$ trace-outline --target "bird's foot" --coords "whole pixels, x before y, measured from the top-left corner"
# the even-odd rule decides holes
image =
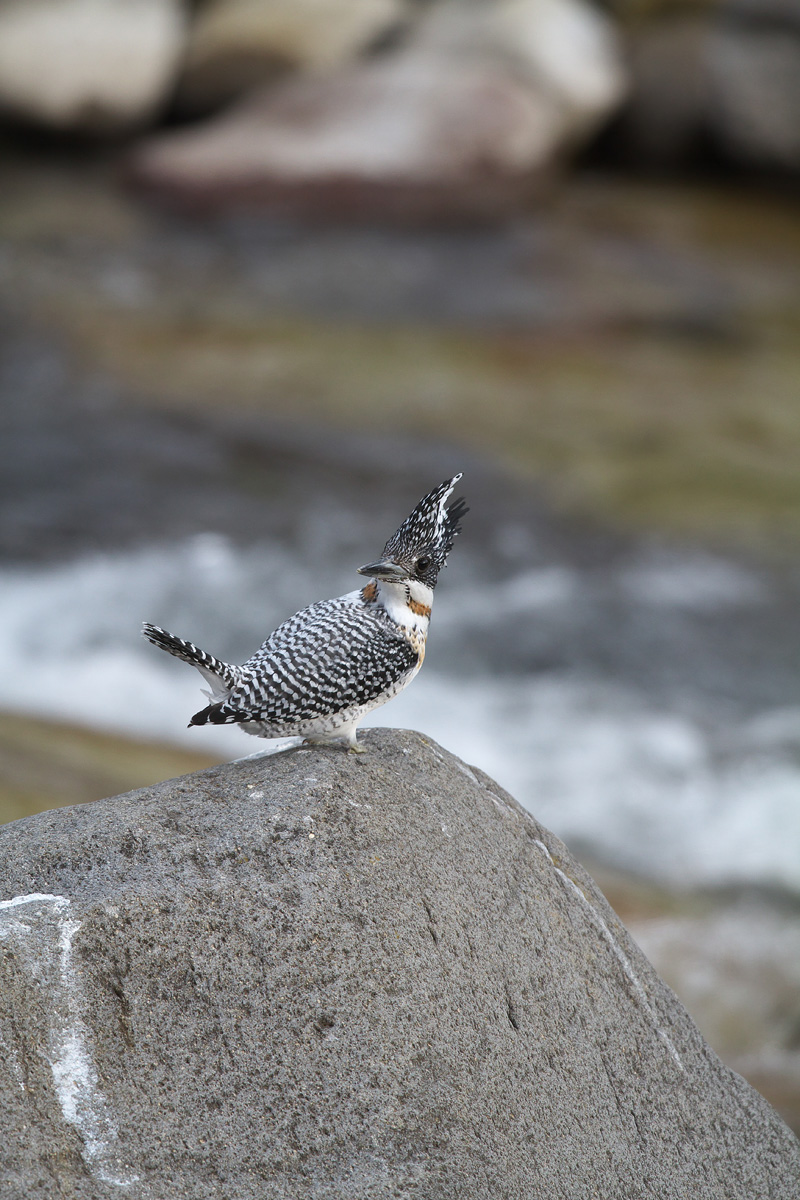
[[[337,739],[334,737],[321,737],[317,738],[309,737],[305,737],[301,743],[302,747],[329,747],[339,745],[347,752],[351,752],[357,754],[362,754],[366,753],[367,748],[359,743],[352,740],[346,741],[342,738]]]

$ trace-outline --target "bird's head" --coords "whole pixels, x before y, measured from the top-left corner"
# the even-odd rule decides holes
[[[443,568],[456,536],[461,531],[460,520],[468,509],[463,499],[458,499],[448,507],[447,502],[456,484],[463,477],[460,473],[442,484],[423,498],[385,545],[381,559],[358,568],[359,573],[382,581],[399,583],[411,580],[420,582],[432,589],[435,587],[439,571]]]

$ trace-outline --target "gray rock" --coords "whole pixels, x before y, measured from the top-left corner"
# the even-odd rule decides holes
[[[0,1077],[0,1189],[4,1197],[265,1198],[581,1198],[794,1200],[800,1191],[800,1155],[795,1138],[760,1096],[720,1063],[569,852],[495,785],[418,734],[381,730],[364,735],[370,753],[357,758],[335,748],[302,750],[228,765],[95,804],[44,813],[0,829],[2,987]]]

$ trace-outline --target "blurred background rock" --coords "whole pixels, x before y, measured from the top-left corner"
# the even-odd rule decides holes
[[[1,819],[96,798],[256,749],[243,734],[221,730],[202,740],[183,727],[199,696],[194,680],[139,641],[139,621],[154,619],[230,658],[246,655],[277,622],[304,603],[354,587],[353,567],[373,554],[422,491],[458,468],[473,511],[441,588],[426,672],[378,721],[417,726],[491,773],[577,850],[715,1047],[800,1128],[800,704],[797,693],[800,573],[800,1],[786,0],[243,0],[1,0],[0,5],[0,461]]]

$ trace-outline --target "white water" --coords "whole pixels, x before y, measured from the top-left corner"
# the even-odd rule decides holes
[[[746,881],[800,888],[800,707],[768,710],[724,730],[725,754],[712,719],[701,722],[647,702],[641,693],[599,676],[589,679],[563,673],[464,678],[458,671],[457,639],[475,637],[485,612],[506,621],[565,605],[584,584],[577,570],[556,565],[458,596],[443,586],[437,598],[427,663],[414,685],[366,723],[418,728],[495,778],[560,836],[620,864],[681,884]],[[189,716],[205,703],[198,674],[147,645],[138,635],[142,619],[153,620],[223,656],[251,653],[263,636],[300,605],[321,597],[320,579],[279,548],[240,551],[218,537],[201,536],[176,547],[157,547],[54,566],[0,570],[0,707],[218,751],[233,758],[254,752],[262,744],[234,728],[186,729]],[[758,604],[760,581],[732,564],[697,561],[669,571],[644,567],[619,573],[615,586],[644,605],[707,607]],[[436,665],[437,634],[450,648],[447,671]],[[343,576],[340,591],[349,590],[353,579]]]

